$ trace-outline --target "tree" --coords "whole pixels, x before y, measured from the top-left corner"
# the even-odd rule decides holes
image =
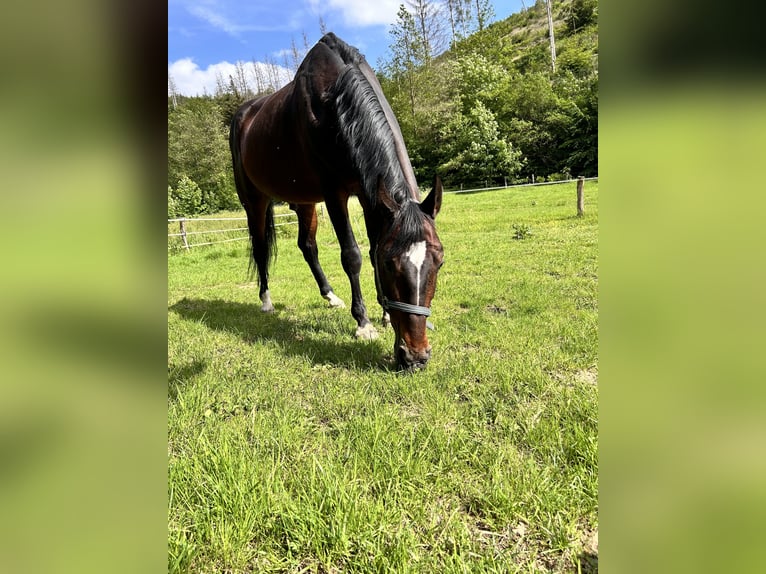
[[[171,74],[168,74],[168,90],[171,102],[172,102],[172,107],[175,109],[178,105],[177,90],[175,82]]]
[[[178,202],[175,196],[174,191],[171,186],[168,186],[167,210],[168,214],[168,219],[174,218],[178,216],[179,211]]]
[[[185,175],[199,186],[202,196],[202,204],[207,210],[214,211],[237,207],[238,203],[234,189],[230,155],[228,147],[228,128],[222,123],[222,111],[212,98],[188,98],[184,104],[168,115],[168,186],[175,186]]]
[[[202,192],[197,184],[186,175],[182,175],[177,184],[177,186],[174,191],[169,185],[169,209],[172,204],[175,211],[174,216],[188,217],[205,213],[209,210],[202,197]]]
[[[447,14],[450,25],[451,33],[451,41],[453,45],[459,39],[464,36],[462,27],[463,19],[461,0],[447,0]]]
[[[598,5],[597,0],[572,0],[568,16],[566,19],[568,29],[572,33],[585,26],[595,21],[597,17]]]
[[[475,8],[475,18],[479,32],[483,30],[491,23],[495,16],[494,9],[489,0],[473,0]]]
[[[493,112],[497,112],[497,105],[505,96],[506,85],[512,77],[507,70],[495,62],[491,61],[480,54],[473,53],[459,57],[456,61],[454,82],[458,89],[462,112],[466,113],[480,101]]]
[[[502,181],[503,177],[514,177],[522,167],[521,154],[501,135],[498,123],[490,110],[478,100],[466,115],[461,112],[454,115],[444,129],[442,135],[444,145],[445,161],[439,166],[439,170],[450,183],[482,184],[492,181]]]
[[[429,64],[433,57],[440,53],[445,49],[447,44],[443,26],[443,18],[440,5],[430,0],[406,0],[411,12],[415,25],[415,32],[419,38],[419,42],[422,47],[422,58],[425,65]]]
[[[389,32],[393,42],[389,48],[391,55],[390,60],[382,65],[391,81],[389,85],[396,91],[391,99],[400,104],[398,112],[406,111],[407,119],[411,120],[411,125],[414,131],[416,127],[415,117],[416,103],[416,70],[425,64],[427,52],[418,33],[416,23],[414,18],[404,5],[400,5],[397,17],[397,22],[392,25]],[[402,94],[406,99],[407,105],[402,108]]]

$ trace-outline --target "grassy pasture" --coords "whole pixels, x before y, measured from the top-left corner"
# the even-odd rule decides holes
[[[296,245],[297,226],[279,227],[279,253],[269,284],[277,312],[261,315],[257,285],[249,279],[246,241],[169,254],[168,377],[169,572],[592,572],[598,531],[597,472],[597,182],[585,182],[586,216],[576,218],[575,183],[446,196],[436,224],[446,253],[432,308],[436,330],[429,333],[434,355],[425,371],[404,375],[393,372],[393,334],[390,329],[370,343],[352,339],[355,324],[348,311],[327,308]],[[318,234],[321,261],[337,295],[350,304],[350,290],[328,218],[323,219]],[[361,281],[373,322],[380,326],[371,266],[366,258]],[[356,235],[365,258],[369,252],[359,206],[352,210]],[[529,236],[514,240],[514,225],[529,227]]]

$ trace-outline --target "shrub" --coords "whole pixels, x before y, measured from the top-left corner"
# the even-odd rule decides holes
[[[184,174],[179,180],[174,192],[176,204],[176,215],[186,217],[206,213],[207,207],[203,201],[201,188],[192,179]]]

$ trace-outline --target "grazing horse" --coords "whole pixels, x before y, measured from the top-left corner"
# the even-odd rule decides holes
[[[395,330],[394,354],[399,368],[410,370],[424,367],[431,355],[426,329],[438,271],[443,261],[443,249],[436,232],[434,220],[441,207],[442,185],[438,175],[428,196],[419,203],[419,190],[399,126],[372,69],[358,50],[329,32],[307,54],[292,81],[275,93],[244,103],[232,119],[230,142],[237,193],[247,215],[253,260],[257,268],[263,312],[274,311],[268,284],[270,260],[275,256],[273,201],[286,201],[299,217],[298,245],[318,285],[320,293],[333,308],[346,306],[334,293],[320,265],[316,241],[317,219],[315,204],[324,201],[340,245],[342,266],[350,281],[352,298],[351,313],[358,325],[355,334],[358,339],[374,339],[378,334],[368,317],[359,282],[362,259],[348,216],[347,201],[351,195],[357,196],[364,212],[378,299],[384,311],[384,325],[389,322]]]

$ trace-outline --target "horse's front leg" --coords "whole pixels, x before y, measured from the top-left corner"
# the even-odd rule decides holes
[[[362,265],[362,257],[349,220],[346,201],[340,200],[326,201],[327,210],[339,241],[341,249],[341,260],[343,268],[349,278],[352,296],[351,313],[358,325],[355,334],[357,338],[370,340],[378,337],[378,333],[368,318],[366,307],[363,298],[359,278]]]
[[[314,204],[298,205],[290,204],[291,208],[297,213],[299,225],[298,245],[317,283],[322,297],[327,300],[330,307],[345,308],[344,302],[336,296],[319,262],[317,245],[316,241],[317,221],[316,209]]]
[[[376,259],[375,255],[376,247],[375,238],[370,237],[371,246],[370,251],[370,259],[375,277],[375,284],[379,304],[381,301],[382,294],[380,291],[380,286],[377,279],[378,275],[378,271],[376,268]],[[384,309],[383,308],[381,320],[383,327],[387,329],[391,324],[389,312]]]

